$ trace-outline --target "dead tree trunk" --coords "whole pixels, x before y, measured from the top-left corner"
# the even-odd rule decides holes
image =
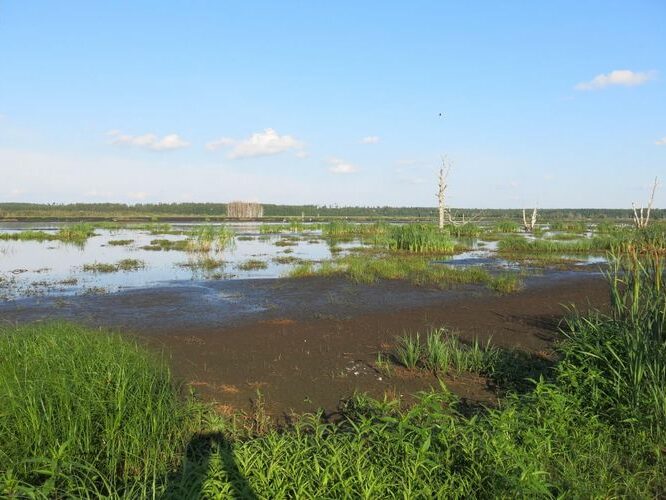
[[[442,164],[439,173],[439,188],[438,193],[439,215],[439,226],[440,230],[444,228],[445,218],[448,215],[449,222],[453,222],[446,206],[446,190],[448,186],[447,180],[451,168],[452,162],[445,156],[441,157]]]
[[[646,213],[645,214],[642,205],[638,210],[635,202],[632,202],[632,206],[634,217],[634,225],[638,228],[645,228],[649,225],[651,211],[653,204],[655,193],[658,186],[658,177],[655,177],[652,189],[650,198],[648,204]]]
[[[537,218],[538,214],[538,210],[536,206],[533,210],[531,218],[529,221],[527,220],[526,211],[524,208],[522,212],[523,220],[523,227],[526,232],[533,233],[536,227]]]

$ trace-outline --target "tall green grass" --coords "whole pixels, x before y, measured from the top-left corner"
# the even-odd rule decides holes
[[[424,224],[409,224],[394,227],[391,232],[388,246],[392,250],[401,250],[416,253],[438,253],[442,254],[455,252],[456,247],[456,243],[447,232],[440,231],[436,226]]]
[[[666,250],[663,240],[624,244],[615,249],[611,257],[612,267],[608,273],[611,295],[611,312],[608,316],[599,314],[570,322],[566,342],[563,347],[567,356],[562,372],[568,384],[585,394],[596,411],[611,419],[642,427],[650,427],[662,432],[666,427]],[[604,377],[594,376],[601,373]]]
[[[0,484],[0,492],[6,495],[22,496],[28,492],[51,498],[98,496],[121,493],[130,496],[145,495],[154,488],[154,482],[162,478],[177,462],[186,437],[186,408],[164,362],[145,353],[141,348],[115,335],[62,323],[50,323],[0,330]]]
[[[235,241],[235,233],[231,228],[222,225],[218,226],[210,224],[197,225],[191,232],[188,242],[188,251],[197,252],[222,251],[234,245]]]

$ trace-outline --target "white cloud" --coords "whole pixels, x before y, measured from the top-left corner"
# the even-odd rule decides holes
[[[656,145],[666,145],[666,137],[664,137],[656,141],[655,142]]]
[[[230,159],[236,159],[261,156],[266,156],[275,155],[290,150],[301,150],[304,146],[302,142],[289,135],[279,135],[273,128],[268,128],[261,132],[256,132],[246,139],[240,140],[225,137],[209,142],[206,146],[207,149],[213,151],[223,147],[233,147],[226,156]]]
[[[348,174],[357,172],[358,170],[356,166],[343,160],[336,158],[332,158],[328,160],[329,165],[330,163],[329,172],[336,174]]]
[[[295,155],[297,158],[304,159],[309,157],[309,153],[301,150],[301,151],[296,152]]]
[[[376,144],[380,142],[380,137],[378,136],[366,136],[361,139],[360,143],[363,144]]]
[[[161,138],[154,134],[150,133],[134,136],[122,133],[118,130],[112,130],[106,134],[111,137],[111,144],[118,145],[125,145],[159,151],[181,149],[189,146],[191,144],[184,140],[177,134],[168,134]]]
[[[587,82],[581,82],[574,87],[578,90],[595,90],[602,89],[609,86],[636,86],[641,85],[656,77],[656,71],[640,72],[636,72],[629,70],[614,70],[609,73],[597,75],[591,80]]]

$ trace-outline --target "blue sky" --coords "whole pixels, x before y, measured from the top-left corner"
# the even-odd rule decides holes
[[[645,201],[654,175],[666,178],[666,1],[451,2],[388,2],[117,1],[111,2],[5,0],[0,9],[0,201],[87,202],[225,201],[240,199],[292,204],[389,205],[434,205],[439,156],[446,153],[454,162],[449,184],[451,204],[463,207],[629,207],[632,201]],[[658,192],[656,205],[666,206],[666,184]]]

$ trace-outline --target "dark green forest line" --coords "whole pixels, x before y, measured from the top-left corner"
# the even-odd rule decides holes
[[[44,204],[30,203],[0,203],[0,219],[36,220],[73,219],[111,219],[115,218],[142,219],[148,218],[161,220],[174,219],[220,219],[227,218],[227,203],[152,203],[142,204],[102,203]],[[333,206],[263,204],[264,214],[262,219],[304,217],[310,219],[321,219],[345,217],[363,219],[434,219],[438,216],[436,207],[429,207],[349,206],[345,207]],[[577,219],[600,220],[609,219],[630,221],[632,214],[631,209],[616,209],[565,208],[561,209],[539,209],[539,218],[544,221],[568,219]],[[522,209],[454,209],[455,216],[485,220],[512,219],[521,219]],[[654,209],[652,213],[652,219],[665,219],[666,209]]]

